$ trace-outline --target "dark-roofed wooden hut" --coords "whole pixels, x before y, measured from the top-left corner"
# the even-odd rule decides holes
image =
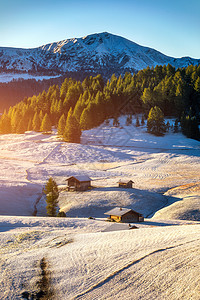
[[[85,175],[75,175],[77,176],[72,176],[66,179],[67,183],[67,190],[70,191],[85,191],[89,189],[90,186],[91,188],[91,178]]]
[[[121,179],[118,183],[120,188],[132,188],[132,184],[135,183],[131,180],[127,181],[123,181]]]
[[[127,208],[126,208],[117,207],[105,213],[107,215],[109,215],[109,219],[118,222],[129,223],[136,222],[140,222],[144,221],[144,219],[143,215],[131,209]]]

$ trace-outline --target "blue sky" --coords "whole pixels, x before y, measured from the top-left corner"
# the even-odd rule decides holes
[[[200,58],[200,0],[194,0],[123,0],[125,1],[111,0],[92,1],[88,0],[18,0],[0,0],[0,46],[10,47],[33,48],[48,43],[74,37],[81,37],[93,33],[105,31],[125,37],[141,45],[153,48],[167,55],[175,57],[190,56],[196,58]]]

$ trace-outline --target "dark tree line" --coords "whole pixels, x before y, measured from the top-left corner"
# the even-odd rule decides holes
[[[44,131],[50,131],[52,126],[57,127],[59,135],[63,136],[65,141],[80,142],[81,131],[98,126],[105,120],[109,118],[117,119],[120,115],[127,114],[131,117],[133,114],[142,113],[147,117],[151,108],[156,107],[160,109],[164,116],[175,116],[181,123],[183,133],[190,137],[199,139],[199,131],[198,126],[200,118],[200,66],[190,66],[186,68],[176,69],[170,65],[166,66],[157,66],[154,68],[147,68],[133,75],[127,73],[123,76],[116,77],[114,73],[111,78],[105,82],[101,75],[86,77],[82,82],[71,78],[66,78],[60,86],[55,84],[51,86],[45,91],[31,97],[26,98],[14,106],[9,108],[8,112],[4,112],[0,121],[0,133],[22,133],[27,130]]]
[[[54,84],[61,84],[65,78],[61,77],[63,78],[53,78],[46,80],[40,80],[36,81],[35,79],[30,79],[26,80],[22,79],[16,80],[12,80],[11,82],[5,83],[0,83],[0,109],[1,113],[5,109],[9,110],[9,107],[14,105],[26,97],[31,97],[38,94],[44,90],[48,90],[49,87]]]

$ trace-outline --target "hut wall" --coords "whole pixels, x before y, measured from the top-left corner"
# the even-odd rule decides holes
[[[86,181],[88,182],[80,182],[79,189],[80,190],[87,190],[91,185],[90,186],[90,181]]]
[[[68,179],[67,183],[69,187],[73,187],[71,186],[75,187],[75,190],[82,191],[86,190],[91,186],[90,181],[79,182],[79,181],[74,178],[70,178],[72,179]]]
[[[132,182],[128,182],[126,186],[128,188],[132,188]]]
[[[130,212],[122,216],[122,222],[128,223],[131,222],[139,222],[139,215],[133,212]]]
[[[72,178],[70,179],[68,179],[67,184],[68,182],[68,186],[71,186],[69,187],[73,186],[77,187],[78,183],[78,181],[76,179]]]
[[[132,182],[129,182],[125,183],[119,183],[119,187],[122,188],[132,188]]]

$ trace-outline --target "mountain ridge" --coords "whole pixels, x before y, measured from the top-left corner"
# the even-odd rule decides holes
[[[57,42],[46,44],[36,48],[23,49],[23,48],[0,47],[0,72],[26,72],[34,74],[63,74],[67,72],[79,72],[92,74],[99,73],[105,77],[109,77],[114,73],[117,75],[123,74],[128,71],[129,72],[134,73],[149,66],[164,65],[170,64],[176,68],[186,67],[191,64],[198,65],[200,64],[200,59],[196,59],[189,57],[176,58],[168,56],[152,48],[142,46],[125,38],[106,32],[92,34],[81,38],[73,38],[67,39]]]

